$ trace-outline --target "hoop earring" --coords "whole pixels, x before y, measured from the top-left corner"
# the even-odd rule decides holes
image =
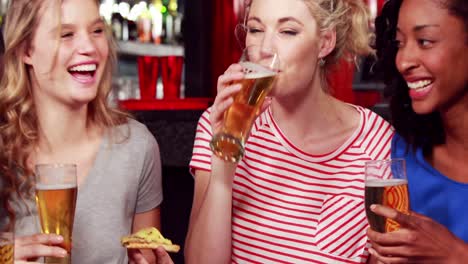
[[[320,58],[318,62],[318,64],[321,68],[322,67],[325,65],[326,61],[325,62],[324,58]]]

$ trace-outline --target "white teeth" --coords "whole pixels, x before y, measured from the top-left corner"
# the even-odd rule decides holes
[[[75,66],[69,69],[69,71],[95,71],[97,67],[97,65],[95,64],[85,64],[81,65]]]
[[[410,89],[418,89],[422,88],[431,84],[433,82],[430,80],[420,80],[422,81],[412,82],[407,82],[407,84]]]

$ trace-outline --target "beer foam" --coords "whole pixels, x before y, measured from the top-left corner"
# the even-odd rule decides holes
[[[55,190],[70,189],[75,188],[78,186],[75,184],[55,184],[51,185],[47,184],[36,184],[35,188],[38,190]]]
[[[365,185],[367,187],[386,187],[400,185],[407,184],[407,180],[405,179],[369,179],[371,180],[366,180]]]
[[[270,77],[276,75],[276,72],[273,71],[261,65],[250,62],[242,62],[240,63],[243,68],[243,72],[245,73],[245,79],[257,79],[261,78]]]

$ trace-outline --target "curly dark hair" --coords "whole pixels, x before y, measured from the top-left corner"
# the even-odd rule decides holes
[[[411,104],[411,99],[408,92],[408,86],[397,69],[395,62],[396,55],[398,50],[395,41],[399,10],[403,0],[388,0],[384,6],[380,15],[376,19],[375,23],[376,31],[376,47],[378,60],[375,67],[377,76],[386,86],[384,93],[386,97],[390,97],[390,105],[391,121],[397,133],[403,137],[412,149],[422,148],[425,153],[431,151],[434,146],[445,143],[445,138],[444,129],[440,113],[436,111],[429,114],[418,114],[413,111]],[[468,34],[468,1],[464,0],[434,0],[439,2],[442,8],[448,9],[449,13],[457,17],[463,21],[465,25],[465,30]]]

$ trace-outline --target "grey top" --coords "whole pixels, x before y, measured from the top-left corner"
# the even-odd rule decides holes
[[[120,238],[130,233],[134,214],[148,211],[157,207],[162,201],[162,186],[161,165],[158,144],[153,136],[144,125],[134,120],[130,119],[128,124],[115,127],[111,136],[105,136],[102,142],[93,166],[84,182],[78,186],[78,195],[73,234],[72,264],[85,264],[96,263],[105,264],[128,263],[127,253],[120,243]],[[14,205],[17,212],[16,229],[16,235],[27,235],[41,232],[35,202],[31,200],[25,203],[17,200]],[[122,140],[122,135],[127,135],[130,131],[128,139]]]

